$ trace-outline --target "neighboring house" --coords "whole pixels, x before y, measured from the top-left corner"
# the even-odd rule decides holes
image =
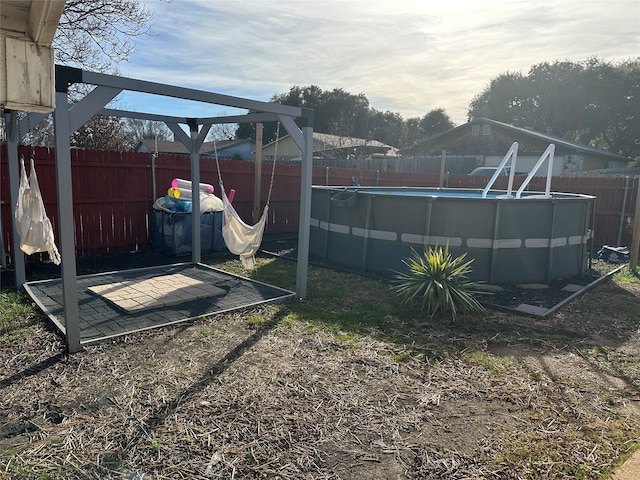
[[[553,175],[558,175],[583,171],[626,167],[631,159],[596,148],[558,137],[484,118],[479,118],[432,137],[419,145],[403,152],[403,156],[435,155],[445,149],[447,156],[475,157],[477,163],[470,167],[488,166],[498,166],[514,141],[519,143],[516,165],[516,173],[529,173],[540,157],[551,143],[555,144]],[[538,170],[538,175],[547,175],[547,162]]]
[[[216,149],[219,158],[230,158],[246,160],[255,160],[255,142],[248,139],[238,139],[236,140],[223,140],[215,142],[204,142],[200,151],[200,155],[206,157],[214,157]],[[144,139],[136,147],[134,151],[152,153],[157,149],[158,153],[179,154],[189,154],[188,150],[181,142],[167,141],[157,141],[157,147],[154,139]]]
[[[313,132],[313,159],[324,158],[353,159],[365,159],[398,157],[398,149],[375,140],[368,140]],[[263,146],[263,158],[270,160],[277,156],[277,160],[300,160],[301,153],[294,141],[288,134],[278,140]]]

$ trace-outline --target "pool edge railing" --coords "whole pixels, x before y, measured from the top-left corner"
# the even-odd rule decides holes
[[[508,185],[506,194],[506,198],[511,198],[512,191],[519,144],[516,142],[513,143],[488,182],[482,192],[482,198],[486,198],[489,191],[509,161],[511,159]]]
[[[551,143],[538,160],[517,191],[516,196],[517,199],[521,198],[522,193],[532,179],[540,168],[547,157],[549,161],[547,170],[546,183],[544,198],[549,198],[551,195],[550,190],[553,171],[554,154],[555,150],[555,144]],[[541,198],[539,195],[535,197]]]

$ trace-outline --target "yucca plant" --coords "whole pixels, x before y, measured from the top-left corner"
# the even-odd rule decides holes
[[[443,250],[440,246],[429,247],[421,254],[412,249],[412,257],[401,260],[409,268],[408,272],[398,272],[394,279],[394,290],[401,297],[404,304],[414,305],[419,304],[423,314],[425,310],[431,317],[439,312],[450,312],[455,321],[458,313],[466,311],[485,312],[485,308],[474,298],[473,293],[477,293],[478,284],[468,280],[468,275],[472,270],[470,266],[474,260],[465,261],[467,253],[454,258],[449,252],[448,242]]]

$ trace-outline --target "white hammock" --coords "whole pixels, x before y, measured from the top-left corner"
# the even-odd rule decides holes
[[[214,150],[217,169],[223,204],[223,211],[222,234],[228,249],[231,253],[238,255],[244,269],[250,270],[255,267],[255,255],[258,251],[261,243],[268,216],[269,204],[273,186],[278,145],[280,124],[278,123],[277,127],[274,156],[269,189],[267,200],[262,215],[256,224],[252,226],[245,223],[241,218],[229,201],[225,191],[221,176],[216,143],[214,140]]]
[[[220,183],[223,205],[223,219],[222,234],[228,250],[234,254],[239,255],[243,268],[250,270],[255,267],[255,255],[260,247],[267,219],[268,205],[265,206],[261,217],[255,225],[247,225],[240,217],[229,201],[221,181]]]

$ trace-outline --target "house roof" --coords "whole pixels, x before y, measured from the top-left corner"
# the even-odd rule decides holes
[[[421,144],[421,146],[443,140],[450,136],[455,134],[476,124],[488,124],[507,132],[547,144],[551,143],[580,153],[589,153],[590,155],[608,158],[614,160],[619,160],[630,161],[630,158],[608,152],[604,150],[549,134],[538,132],[528,128],[519,127],[490,119],[486,118],[477,118],[467,123],[433,136]],[[410,149],[414,151],[420,146]]]
[[[15,38],[24,39],[45,46],[50,46],[54,38],[65,4],[65,0],[2,0],[2,23],[0,27],[0,35]]]
[[[387,156],[394,157],[399,155],[397,148],[391,146],[375,140],[368,140],[359,138],[334,135],[316,132],[313,132],[313,150],[314,156],[323,152],[335,152],[337,150],[357,149],[362,152],[364,150],[371,154],[383,154]],[[278,140],[280,142],[289,137],[289,135],[285,135]],[[276,140],[264,146],[266,147],[276,144]]]
[[[201,148],[200,152],[203,153],[213,152],[215,147],[219,152],[231,147],[247,142],[252,140],[242,139],[235,139],[233,140],[224,140],[213,142],[204,142]],[[189,152],[185,145],[180,142],[172,141],[163,141],[157,140],[157,150],[159,153],[180,154],[189,154]],[[155,139],[142,139],[139,143],[135,150],[140,152],[142,144],[150,152],[154,152],[156,149],[156,143]]]

